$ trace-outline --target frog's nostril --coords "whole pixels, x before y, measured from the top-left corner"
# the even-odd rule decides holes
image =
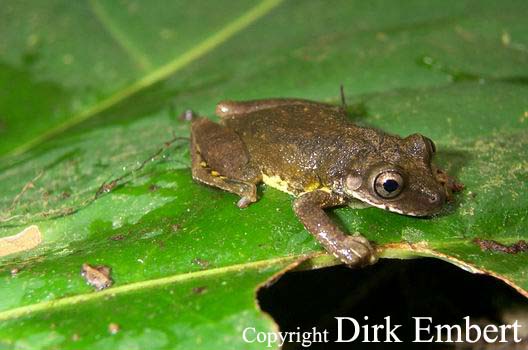
[[[438,193],[434,193],[436,194],[430,194],[428,199],[431,204],[437,204],[442,203],[445,201],[442,195]]]
[[[440,197],[439,195],[435,194],[431,194],[429,197],[429,202],[432,203],[437,203],[439,201]]]

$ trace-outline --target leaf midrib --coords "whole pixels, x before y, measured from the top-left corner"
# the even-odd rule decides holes
[[[55,308],[64,307],[107,297],[114,297],[120,294],[164,286],[175,283],[181,283],[186,281],[218,275],[257,269],[263,269],[280,265],[284,267],[302,259],[306,259],[307,254],[299,254],[237,264],[208,269],[177,274],[149,280],[136,282],[110,288],[97,292],[92,292],[18,307],[0,312],[0,322]],[[445,260],[460,267],[460,264],[472,269],[476,272],[489,274],[511,286],[524,296],[528,296],[527,291],[508,277],[495,274],[472,263],[467,262],[436,250],[440,247],[422,247],[418,244],[398,243],[388,243],[378,246],[378,257],[383,258],[393,258],[406,259],[412,256],[431,256]],[[324,252],[312,252],[309,256],[315,266],[323,267],[341,263]]]

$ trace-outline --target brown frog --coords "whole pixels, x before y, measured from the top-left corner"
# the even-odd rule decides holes
[[[435,151],[435,145],[431,140],[419,134],[414,134],[404,138],[387,134],[375,129],[356,126],[348,120],[344,108],[322,103],[299,99],[266,99],[244,102],[224,101],[217,104],[216,113],[221,119],[219,125],[205,118],[195,119],[192,124],[191,137],[192,175],[195,180],[239,195],[238,207],[243,208],[257,200],[257,185],[262,182],[294,196],[293,209],[304,226],[328,251],[348,265],[359,266],[374,263],[377,259],[375,251],[369,241],[361,235],[346,235],[324,212],[325,208],[343,205],[355,199],[386,210],[409,216],[430,216],[440,211],[452,191],[450,178],[432,165],[431,161]]]

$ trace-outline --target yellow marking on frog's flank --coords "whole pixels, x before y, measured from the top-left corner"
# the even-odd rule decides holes
[[[332,190],[328,187],[322,186],[320,182],[315,182],[310,184],[305,187],[303,192],[297,194],[293,192],[288,185],[288,182],[284,180],[278,175],[274,175],[268,176],[270,175],[263,174],[263,182],[267,185],[289,194],[299,196],[316,190],[320,190],[331,194]]]
[[[290,191],[289,187],[287,182],[280,178],[280,176],[275,175],[269,176],[265,174],[263,174],[263,178],[262,178],[264,183],[269,186],[277,189],[283,192],[290,193],[288,194],[294,195],[294,193]]]
[[[205,161],[201,161],[203,162],[200,162],[200,166],[204,168],[207,167],[207,163]]]
[[[20,252],[29,250],[39,245],[42,241],[42,235],[36,224],[28,227],[22,231],[14,235],[6,237],[0,238],[0,257]]]
[[[332,190],[330,188],[326,187],[319,187],[315,188],[311,188],[313,189],[307,188],[305,188],[305,191],[299,194],[299,196],[303,195],[307,193],[312,192],[316,190],[323,191],[328,193],[332,193]]]
[[[311,192],[315,190],[320,188],[321,184],[319,182],[315,182],[310,184],[305,187],[305,192]]]
[[[220,175],[220,173],[216,171],[212,170],[214,171],[211,171],[211,175],[216,177]]]
[[[332,190],[328,187],[322,187],[317,189],[328,193],[332,193]]]

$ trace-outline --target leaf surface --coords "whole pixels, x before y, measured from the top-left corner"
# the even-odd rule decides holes
[[[332,215],[351,232],[359,231],[378,244],[382,257],[436,256],[475,272],[491,273],[527,294],[527,255],[482,251],[473,241],[476,237],[510,244],[526,238],[527,213],[528,40],[524,2],[465,1],[448,3],[415,1],[398,4],[389,1],[328,3],[324,1],[294,2],[263,1],[140,3],[89,2],[76,4],[59,0],[30,6],[12,1],[0,15],[0,29],[5,37],[0,46],[0,237],[12,236],[35,224],[43,236],[38,248],[0,258],[0,346],[7,348],[144,348],[217,348],[248,347],[240,335],[245,326],[271,332],[274,323],[255,308],[254,291],[258,285],[305,254],[320,253],[321,249],[293,215],[290,196],[262,186],[260,201],[243,210],[236,208],[236,196],[193,183],[189,173],[188,124],[178,116],[188,108],[212,118],[217,100],[292,96],[338,103],[339,83],[344,85],[353,120],[402,136],[418,132],[434,139],[438,149],[437,162],[467,186],[442,216],[424,220],[396,215],[375,208],[334,210]],[[79,275],[82,263],[111,266],[114,286],[102,292],[94,292]],[[94,198],[103,183],[123,177],[111,192]],[[116,335],[107,330],[111,323],[120,326]],[[163,146],[176,135],[183,138]]]

